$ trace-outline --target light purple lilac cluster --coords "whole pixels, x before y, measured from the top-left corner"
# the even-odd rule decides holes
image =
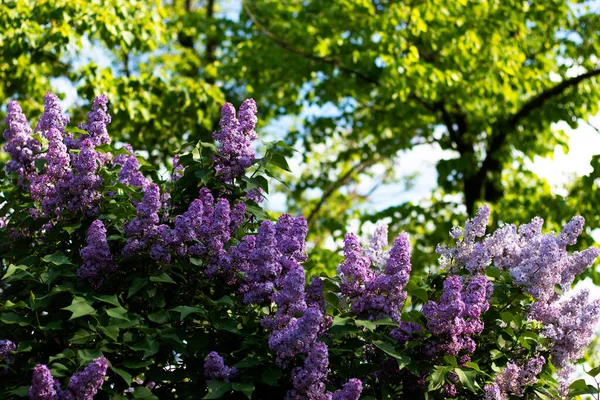
[[[439,303],[431,301],[424,305],[422,310],[423,314],[428,320],[427,329],[436,336],[433,343],[429,344],[428,351],[433,354],[444,353],[454,356],[458,355],[462,350],[469,355],[476,350],[476,344],[472,337],[481,333],[484,327],[480,316],[489,309],[489,301],[494,288],[484,275],[479,274],[468,278],[466,286],[457,275],[448,276],[444,282],[443,291]]]
[[[543,314],[538,316],[539,320],[544,324],[543,336],[547,338],[551,344],[552,363],[559,369],[558,375],[560,386],[560,391],[564,396],[568,391],[568,387],[570,383],[570,376],[574,369],[573,363],[580,359],[584,349],[592,340],[600,319],[600,300],[590,301],[588,290],[583,290],[569,298],[563,299],[554,303],[545,309]]]
[[[247,99],[241,105],[236,119],[236,111],[233,105],[229,103],[225,103],[221,109],[220,129],[213,133],[214,140],[220,143],[218,150],[218,156],[214,157],[216,173],[224,182],[230,182],[235,178],[242,176],[247,168],[251,165],[255,158],[255,152],[252,146],[252,142],[258,137],[254,129],[257,122],[256,114],[257,110],[255,101],[252,99]]]
[[[519,397],[523,397],[525,388],[537,382],[538,376],[541,372],[546,360],[540,356],[529,359],[525,365],[521,366],[514,362],[509,362],[506,368],[501,373],[497,375],[493,384],[485,385],[485,400],[507,400],[510,395]]]
[[[80,250],[80,255],[83,261],[83,265],[76,271],[79,278],[87,280],[91,283],[94,288],[99,288],[104,280],[106,275],[117,270],[117,265],[114,261],[107,240],[107,231],[101,220],[95,220],[88,229],[87,246]]]
[[[81,371],[73,374],[69,381],[68,388],[63,390],[58,380],[54,378],[46,365],[38,364],[35,368],[33,373],[32,384],[29,389],[29,398],[32,400],[92,400],[104,383],[104,378],[106,374],[108,366],[108,362],[105,357],[100,357],[92,362]]]
[[[351,311],[358,315],[373,320],[389,317],[400,323],[400,314],[407,295],[404,289],[410,277],[411,265],[410,258],[411,250],[408,235],[403,231],[395,240],[393,246],[389,252],[382,250],[388,245],[387,236],[387,229],[380,226],[376,230],[366,251],[362,248],[356,235],[352,233],[345,234],[344,243],[344,260],[338,268],[338,274],[341,279],[340,287],[343,295],[348,296],[351,302]]]
[[[231,378],[237,374],[237,369],[229,367],[225,364],[224,360],[218,353],[213,351],[207,355],[204,365],[204,375],[207,380],[214,379],[228,382]]]
[[[471,274],[477,274],[493,263],[496,267],[509,271],[514,284],[533,297],[534,301],[529,310],[529,318],[543,322],[545,336],[549,338],[553,364],[564,370],[559,373],[565,382],[572,362],[580,357],[582,349],[591,342],[594,327],[600,319],[600,307],[598,302],[589,302],[587,292],[580,293],[569,299],[562,299],[555,289],[558,284],[565,291],[569,290],[575,276],[583,272],[600,254],[600,249],[592,247],[582,251],[568,252],[567,247],[576,243],[583,231],[585,220],[579,216],[573,217],[557,235],[550,233],[542,234],[543,219],[537,217],[527,224],[517,227],[513,224],[504,226],[476,243],[475,239],[484,237],[490,213],[489,207],[481,207],[475,218],[467,222],[464,230],[456,228],[451,231],[451,235],[456,241],[456,247],[450,248],[439,246],[437,250],[441,257],[442,262],[453,270],[464,268]]]
[[[107,99],[103,95],[96,98],[92,110],[88,115],[88,123],[81,126],[89,132],[75,139],[65,133],[65,127],[70,120],[63,112],[58,97],[48,92],[44,98],[44,112],[34,132],[48,140],[48,151],[41,154],[41,144],[33,136],[30,128],[17,102],[10,102],[6,120],[7,126],[4,136],[7,140],[5,150],[12,156],[7,165],[7,172],[17,174],[19,184],[28,188],[32,198],[41,207],[31,209],[31,214],[35,217],[60,217],[66,208],[73,213],[82,213],[88,216],[96,216],[99,212],[100,188],[103,180],[97,175],[99,164],[103,164],[109,155],[96,152],[95,146],[109,142],[106,130],[106,124],[110,123],[110,118],[106,112]],[[80,149],[78,153],[69,153],[70,148]],[[41,170],[36,170],[35,164],[38,159]]]

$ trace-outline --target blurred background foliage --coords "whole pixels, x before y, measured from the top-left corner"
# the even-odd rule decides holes
[[[310,274],[329,273],[337,263],[339,240],[349,227],[384,219],[390,223],[391,236],[404,229],[411,234],[415,244],[414,265],[427,271],[436,266],[435,244],[446,240],[450,226],[462,223],[482,201],[492,205],[494,225],[527,220],[536,215],[545,216],[547,229],[557,229],[575,213],[583,215],[588,222],[588,235],[578,245],[585,248],[594,242],[589,233],[600,226],[600,213],[595,211],[599,198],[600,158],[594,157],[592,174],[574,178],[565,192],[555,193],[546,180],[526,167],[536,156],[551,157],[558,144],[568,149],[568,135],[552,125],[565,120],[573,129],[597,113],[599,101],[600,8],[597,1],[441,0],[388,1],[384,0],[170,0],[4,0],[0,5],[0,105],[12,98],[19,99],[27,115],[39,115],[44,92],[52,88],[66,98],[73,120],[81,120],[83,110],[96,93],[106,92],[112,104],[111,136],[146,151],[149,163],[166,168],[180,143],[208,139],[218,123],[219,108],[226,99],[238,106],[245,97],[253,97],[259,105],[259,121],[300,152],[288,154],[296,164],[292,174],[280,176],[283,185],[270,189],[285,193],[285,209],[309,218],[312,248]],[[380,186],[393,184],[410,190],[413,178],[397,168],[403,154],[420,146],[447,152],[437,163],[438,185],[428,200],[415,202],[376,198]],[[591,269],[587,275],[600,285],[599,271]],[[383,209],[366,205],[382,202],[393,205]]]

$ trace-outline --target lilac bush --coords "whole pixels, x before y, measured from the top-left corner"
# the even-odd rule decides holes
[[[336,274],[315,276],[307,242],[309,227],[304,217],[284,214],[272,219],[259,205],[268,192],[269,168],[281,166],[282,144],[270,143],[260,157],[254,147],[258,111],[252,99],[244,101],[237,112],[232,104],[224,104],[218,130],[212,135],[216,143],[189,143],[174,152],[172,166],[153,171],[127,143],[110,144],[109,98],[97,96],[80,130],[72,130],[56,95],[46,94],[42,117],[33,131],[16,101],[8,103],[4,148],[11,160],[6,163],[0,233],[3,239],[0,296],[0,399],[28,396],[33,399],[152,398],[264,398],[306,400],[343,400],[401,398],[464,399],[555,398],[598,391],[579,380],[572,384],[571,372],[593,337],[600,315],[600,301],[591,301],[587,292],[569,293],[572,285],[600,254],[598,248],[569,252],[585,230],[584,219],[576,216],[558,233],[544,233],[541,217],[521,226],[506,224],[487,234],[491,208],[484,206],[463,227],[450,230],[451,243],[438,245],[439,264],[430,266],[428,275],[419,274],[418,261],[411,258],[411,238],[403,231],[390,242],[386,224],[378,224],[368,243],[361,243],[358,232],[347,232],[338,265],[327,265]]]

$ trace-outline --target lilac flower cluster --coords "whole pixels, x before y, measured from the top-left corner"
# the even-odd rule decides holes
[[[62,390],[59,381],[54,378],[46,365],[38,364],[35,368],[33,373],[32,384],[29,389],[29,398],[32,400],[92,400],[104,383],[104,378],[106,374],[108,366],[108,362],[105,357],[100,357],[92,362],[81,371],[74,374],[70,379],[67,389]]]
[[[582,349],[591,341],[594,327],[600,319],[600,302],[589,302],[587,292],[580,293],[567,300],[561,300],[561,295],[556,292],[555,287],[560,284],[565,292],[570,288],[575,276],[583,272],[600,254],[600,249],[592,247],[580,252],[569,253],[567,247],[575,244],[584,227],[584,219],[579,216],[572,218],[557,235],[552,233],[542,234],[543,219],[535,217],[530,223],[519,226],[506,225],[479,241],[474,240],[484,236],[490,212],[488,207],[481,207],[474,219],[467,222],[464,231],[458,228],[453,229],[450,234],[456,241],[456,247],[450,248],[439,246],[437,251],[441,256],[441,262],[453,271],[463,267],[471,274],[477,274],[493,263],[497,267],[508,271],[514,284],[533,297],[534,302],[529,309],[528,317],[543,323],[544,335],[548,338],[553,364],[562,370],[558,372],[564,387],[568,386],[567,381],[572,362],[580,358]],[[425,307],[423,312],[428,312],[437,321],[448,320],[452,315],[436,316],[436,309]],[[482,304],[479,300],[484,290],[481,281],[474,293],[472,302]],[[462,325],[454,321],[445,332],[452,338]],[[507,390],[490,387],[490,393],[499,393],[500,399],[504,392],[514,393],[514,389]],[[477,307],[470,306],[476,314],[480,313]],[[434,330],[440,328],[430,320]],[[475,325],[473,331],[477,332],[479,326]],[[467,299],[462,299],[466,308]]]
[[[306,260],[305,249],[308,230],[306,221],[303,217],[293,218],[287,214],[282,214],[275,225],[268,220],[262,223],[254,240],[244,239],[228,253],[240,270],[245,273],[245,283],[241,285],[240,290],[246,303],[262,304],[267,301],[275,303],[277,310],[274,316],[264,318],[261,325],[272,330],[268,346],[275,352],[279,365],[286,366],[297,355],[306,355],[304,365],[295,369],[292,374],[294,387],[287,395],[287,399],[342,399],[349,400],[358,399],[362,388],[360,381],[351,381],[340,391],[333,393],[326,392],[328,360],[328,350],[325,344],[317,341],[331,324],[331,317],[326,315],[325,302],[323,295],[323,282],[319,279],[314,279],[305,291],[306,280],[301,263]]]
[[[207,355],[204,365],[204,375],[207,380],[214,379],[225,381],[229,381],[233,376],[237,374],[237,369],[235,368],[228,367],[225,363],[223,359],[218,353],[213,351]]]
[[[107,131],[107,126],[111,121],[111,116],[107,113],[108,105],[108,98],[103,94],[94,99],[91,111],[87,115],[88,122],[79,124],[78,127],[88,133],[80,136],[80,142],[89,139],[95,147],[104,144],[109,144],[111,141]]]
[[[4,122],[7,127],[3,134],[6,141],[4,148],[11,158],[6,165],[6,172],[18,175],[18,185],[24,186],[26,182],[35,171],[35,155],[41,151],[41,143],[32,137],[32,130],[17,101],[10,101],[8,104],[8,112]]]
[[[513,362],[509,362],[506,368],[500,374],[496,376],[494,384],[485,385],[485,400],[508,400],[508,395],[512,395],[523,398],[525,387],[533,384],[537,381],[537,377],[541,372],[546,361],[542,356],[529,359],[526,364],[522,367]]]
[[[349,232],[344,239],[344,260],[338,268],[338,274],[341,278],[341,293],[349,297],[352,303],[351,310],[355,313],[372,320],[388,316],[398,322],[400,321],[400,313],[407,295],[404,289],[410,277],[411,266],[410,257],[410,242],[407,234],[403,231],[395,240],[392,249],[388,252],[382,251],[387,245],[387,228],[378,227],[366,253],[361,246],[355,234]],[[384,269],[372,268],[372,262]]]
[[[112,159],[112,164],[120,167],[118,178],[119,182],[129,186],[145,188],[150,183],[139,170],[140,165],[130,144],[125,144],[123,147],[127,153],[125,154],[119,154]]]
[[[219,156],[215,156],[215,169],[223,181],[230,182],[235,178],[243,175],[246,168],[250,166],[254,160],[255,156],[255,152],[252,146],[252,142],[258,137],[254,129],[257,122],[256,114],[257,110],[255,101],[252,99],[246,99],[239,108],[238,118],[236,118],[236,111],[233,105],[229,103],[225,103],[221,109],[220,130],[213,133],[214,140],[220,143],[218,150]]]
[[[16,346],[15,343],[9,340],[0,340],[0,362],[1,362],[6,365],[6,370],[8,367],[12,362],[12,357],[9,353],[16,350]],[[2,370],[0,370],[1,374]]]
[[[513,278],[515,284],[534,297],[537,303],[535,309],[539,310],[543,309],[558,298],[554,289],[556,285],[562,285],[566,291],[577,275],[584,271],[600,253],[600,249],[590,248],[581,252],[568,253],[566,247],[576,243],[577,237],[583,232],[584,218],[577,216],[565,225],[562,231],[556,236],[551,233],[541,234],[543,220],[536,217],[528,224],[523,225],[518,228],[514,225],[506,225],[479,242],[475,242],[475,237],[483,237],[489,216],[489,207],[483,207],[478,210],[476,218],[467,222],[464,233],[457,227],[450,234],[457,242],[456,248],[447,248],[439,246],[437,250],[444,264],[452,263],[453,268],[464,267],[471,273],[477,273],[493,263],[498,267],[508,270]]]
[[[88,229],[87,246],[80,250],[80,255],[83,261],[83,265],[77,270],[77,275],[82,279],[88,280],[95,288],[99,288],[107,274],[116,271],[117,265],[113,260],[108,243],[106,235],[107,231],[103,223],[99,220],[95,220]]]
[[[184,213],[173,218],[173,228],[167,223],[161,224],[159,214],[163,204],[159,186],[153,183],[144,183],[144,198],[136,207],[137,216],[124,225],[124,231],[128,238],[122,253],[126,256],[133,256],[145,251],[152,259],[164,263],[170,263],[174,254],[178,257],[189,256],[207,259],[206,274],[210,277],[221,277],[231,285],[237,281],[236,273],[238,264],[245,265],[245,260],[254,249],[254,240],[249,238],[225,251],[225,245],[234,233],[246,219],[246,209],[244,203],[236,203],[232,210],[229,201],[223,198],[215,200],[209,189],[203,187],[199,193],[199,197],[192,202]]]
[[[100,189],[103,180],[97,175],[99,164],[104,164],[109,155],[96,152],[95,146],[109,142],[105,126],[111,121],[106,111],[106,97],[102,95],[96,98],[92,110],[88,115],[89,123],[82,125],[88,132],[75,140],[69,135],[65,135],[65,128],[70,119],[63,113],[58,97],[51,93],[47,93],[44,99],[44,113],[34,131],[48,140],[48,151],[41,154],[41,145],[33,136],[30,128],[17,102],[10,102],[6,122],[8,127],[4,133],[7,142],[4,149],[12,156],[7,165],[7,171],[17,173],[19,185],[28,188],[34,202],[40,204],[41,210],[37,208],[30,209],[33,217],[60,217],[65,208],[74,213],[82,213],[88,216],[94,216],[99,213]],[[69,154],[70,147],[79,149],[78,153]],[[39,159],[41,171],[36,171],[35,164]]]
[[[423,308],[423,313],[428,320],[427,327],[437,338],[435,342],[428,348],[431,353],[443,352],[456,357],[462,350],[468,354],[475,352],[476,344],[472,336],[480,334],[483,330],[484,326],[480,318],[483,312],[487,311],[489,307],[489,302],[492,292],[492,285],[483,274],[472,277],[465,288],[459,277],[454,274],[446,278],[439,304],[433,301],[428,302]]]
[[[588,290],[583,290],[570,298],[565,299],[547,308],[541,320],[544,324],[543,335],[551,341],[552,345],[551,349],[552,363],[559,368],[565,368],[571,363],[581,358],[583,350],[593,339],[595,329],[600,319],[600,300],[590,301]]]
[[[70,121],[68,116],[64,114],[58,97],[52,93],[47,92],[44,98],[44,112],[34,132],[41,134],[44,137],[48,138],[48,133],[52,130],[58,130],[62,136],[63,135],[66,127]]]

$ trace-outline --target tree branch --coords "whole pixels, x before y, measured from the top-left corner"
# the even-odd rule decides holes
[[[371,84],[377,85],[378,83],[377,79],[371,77],[361,72],[346,66],[339,60],[328,56],[318,56],[294,47],[287,42],[279,38],[271,32],[262,24],[258,20],[249,7],[246,0],[242,0],[242,6],[251,20],[258,28],[261,32],[279,46],[284,49],[308,59],[325,63],[332,65],[347,73],[354,75],[363,80]]]
[[[368,160],[363,161],[352,167],[347,171],[335,182],[324,192],[319,201],[311,211],[307,219],[309,227],[316,217],[316,216],[325,202],[335,191],[349,182],[353,173],[360,173],[370,166],[378,162],[381,158],[377,157],[376,158]]]
[[[492,164],[496,153],[505,143],[509,132],[515,129],[522,120],[541,107],[549,100],[560,95],[570,88],[576,86],[584,81],[600,75],[600,67],[577,76],[567,79],[552,87],[543,91],[523,104],[519,111],[514,114],[497,126],[498,131],[494,135],[488,144],[486,157],[478,173],[482,176],[486,174]]]

